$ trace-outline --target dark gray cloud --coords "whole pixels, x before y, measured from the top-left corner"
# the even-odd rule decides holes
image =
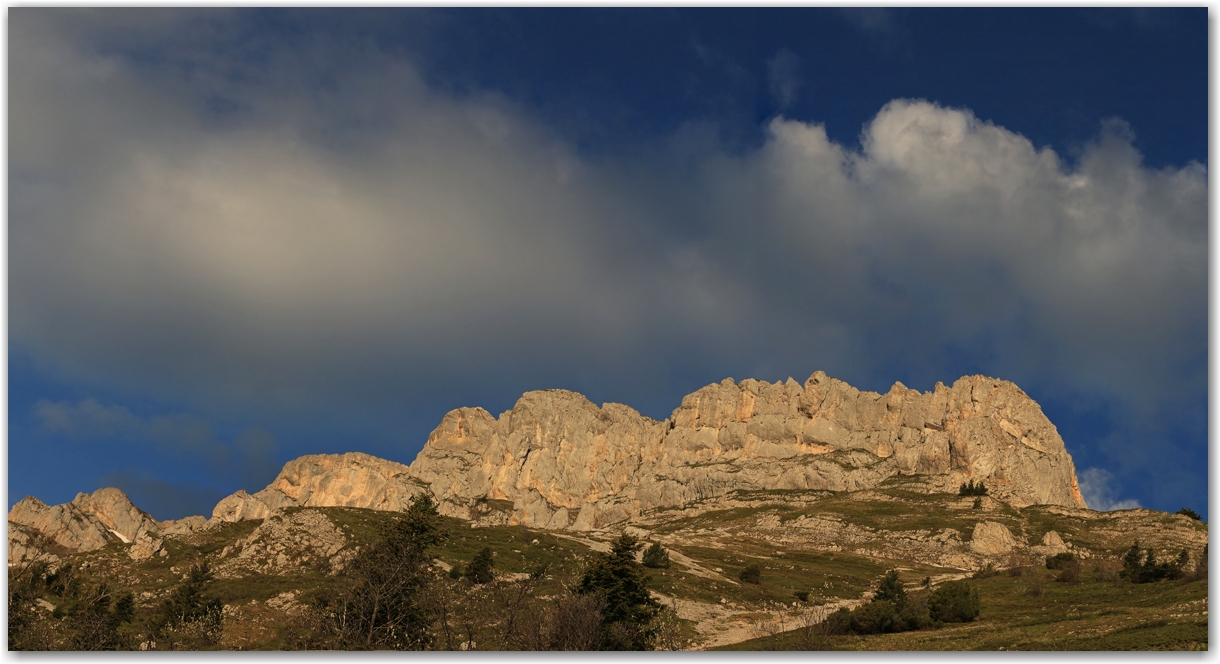
[[[225,495],[216,488],[187,482],[183,483],[166,482],[146,471],[128,468],[103,474],[99,479],[99,486],[116,487],[124,491],[133,503],[159,520],[177,519],[194,515],[210,517],[214,506]]]
[[[95,399],[86,399],[77,403],[53,402],[43,399],[36,404],[35,413],[47,433],[84,441],[111,440],[145,449],[166,458],[201,464],[214,479],[239,481],[243,487],[255,492],[273,480],[279,469],[277,440],[269,432],[255,428],[245,429],[229,443],[218,439],[209,423],[199,416],[180,413],[145,417],[135,414],[125,406],[100,404]]]
[[[1116,404],[1134,430],[1150,431],[1161,451],[1185,444],[1151,423],[1206,391],[1205,373],[1192,370],[1206,348],[1207,183],[1203,165],[1147,169],[1123,127],[1109,124],[1072,163],[960,108],[896,99],[863,128],[859,151],[831,142],[819,124],[776,118],[758,150],[730,149],[692,124],[667,147],[643,147],[611,163],[586,156],[556,138],[525,109],[495,94],[448,95],[429,87],[403,56],[322,36],[306,53],[257,42],[238,51],[203,47],[228,26],[225,13],[206,13],[191,31],[177,13],[137,26],[113,15],[15,11],[10,26],[10,334],[14,343],[77,374],[190,402],[196,412],[387,413],[420,401],[460,399],[496,383],[542,388],[598,384],[619,401],[661,397],[673,376],[782,378],[821,369],[876,389],[898,378],[925,390],[965,363],[1055,398],[1091,397]],[[48,427],[95,415],[94,425],[141,427],[110,406],[47,403]],[[1093,453],[1110,468],[1113,491],[1134,480],[1150,448],[1120,436],[1117,454]],[[106,47],[130,39],[149,44],[140,56]],[[1180,474],[1191,455],[1184,452],[1161,471]],[[266,450],[265,443],[250,439],[226,449]]]

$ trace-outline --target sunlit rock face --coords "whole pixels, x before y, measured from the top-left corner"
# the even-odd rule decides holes
[[[362,453],[354,452],[344,454],[303,456],[287,463],[272,483],[253,495],[241,490],[223,499],[213,511],[213,520],[234,521],[265,518],[278,509],[297,506],[310,507],[346,506],[381,510],[400,511],[407,507],[412,497],[426,490],[426,486],[413,477],[408,466]]]
[[[820,489],[838,491],[868,489],[897,474],[919,476],[925,491],[954,491],[965,480],[984,481],[992,495],[1018,507],[1036,503],[1085,507],[1076,483],[1073,462],[1056,430],[1032,399],[1010,382],[978,376],[960,378],[951,388],[940,384],[925,394],[896,383],[886,394],[863,392],[817,371],[805,383],[726,380],[689,394],[668,419],[658,422],[618,403],[597,407],[579,394],[562,390],[529,392],[498,418],[479,408],[459,408],[445,416],[409,469],[412,475],[428,485],[446,513],[467,518],[486,501],[512,502],[511,522],[544,528],[585,530],[617,524],[649,510],[711,501],[737,490]]]

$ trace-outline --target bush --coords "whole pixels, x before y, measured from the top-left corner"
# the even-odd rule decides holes
[[[425,600],[425,590],[429,582],[431,551],[448,537],[434,501],[425,493],[413,499],[405,514],[382,530],[382,540],[359,551],[344,570],[342,586],[319,594],[314,606],[319,615],[321,628],[316,638],[329,638],[324,647],[346,650],[421,650],[430,646],[432,637],[428,629],[434,619]]]
[[[906,604],[907,596],[903,585],[899,579],[898,570],[889,570],[881,579],[878,589],[874,595],[873,601],[887,601],[893,604],[896,610],[900,610]]]
[[[928,608],[930,617],[934,620],[940,622],[971,622],[980,614],[980,599],[977,589],[971,587],[966,581],[950,581],[940,585],[934,590],[928,600]]]
[[[972,576],[973,579],[984,579],[993,577],[998,575],[998,572],[995,568],[994,564],[989,562],[986,566],[976,571]]]
[[[1069,552],[1064,552],[1056,555],[1046,557],[1045,564],[1046,568],[1050,570],[1060,570],[1077,564],[1076,556]]]
[[[1119,575],[1134,583],[1145,583],[1154,582],[1166,579],[1177,579],[1183,577],[1183,567],[1189,562],[1189,554],[1184,548],[1175,561],[1158,562],[1152,549],[1146,549],[1141,557],[1139,544],[1137,540],[1123,556],[1123,569]]]
[[[761,568],[758,564],[752,563],[743,568],[739,574],[739,580],[745,583],[755,584],[756,585],[761,583]]]
[[[973,501],[972,508],[977,510],[982,509],[983,505],[981,496]]]
[[[493,555],[490,547],[486,547],[479,551],[465,570],[464,575],[468,579],[475,584],[486,584],[494,579],[494,574],[492,570],[493,564]]]
[[[793,596],[798,600],[802,602],[809,602],[809,591],[794,591]]]
[[[982,496],[987,495],[988,490],[981,481],[976,484],[973,479],[960,485],[959,492],[959,496]]]
[[[657,569],[670,567],[670,561],[668,552],[658,543],[654,543],[644,553],[642,562],[645,567]]]
[[[1202,521],[1201,515],[1189,508],[1184,507],[1176,512],[1174,514],[1182,515],[1186,516],[1197,521]]]

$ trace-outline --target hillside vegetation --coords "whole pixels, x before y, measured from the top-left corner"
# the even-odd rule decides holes
[[[133,561],[131,544],[116,542],[86,553],[69,553],[44,540],[40,559],[10,567],[10,649],[377,649],[406,648],[504,650],[627,648],[682,649],[1205,649],[1207,645],[1206,524],[1186,516],[1139,510],[1107,514],[1040,505],[1018,509],[991,498],[910,492],[898,480],[869,491],[835,493],[823,491],[740,492],[720,500],[718,509],[656,510],[626,528],[580,533],[502,525],[480,526],[423,509],[418,514],[345,507],[290,507],[261,520],[238,521],[161,539],[163,554]],[[953,623],[927,608],[936,591],[956,581],[978,597],[977,618]],[[1136,542],[1160,564],[1179,564],[1180,575],[1142,583],[1139,574],[1124,574],[1124,560]],[[901,614],[895,588],[900,588],[907,614],[924,616],[897,632],[888,616]],[[642,565],[646,547],[657,544],[669,567]],[[863,625],[884,625],[880,633],[864,633]]]

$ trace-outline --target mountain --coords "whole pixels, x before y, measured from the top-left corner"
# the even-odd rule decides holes
[[[293,647],[286,636],[316,593],[342,585],[345,566],[422,493],[434,498],[452,536],[436,554],[437,569],[461,568],[483,546],[495,547],[499,569],[522,583],[542,563],[555,597],[588,560],[624,531],[667,548],[675,569],[654,574],[653,594],[675,609],[691,648],[729,645],[756,637],[763,620],[785,620],[793,595],[816,596],[819,608],[860,605],[882,571],[897,568],[911,588],[920,578],[931,584],[999,568],[1022,580],[1049,555],[1087,563],[1099,583],[1113,583],[1125,553],[1135,542],[1161,562],[1185,555],[1183,570],[1200,570],[1205,597],[1207,525],[1193,518],[1140,509],[1103,513],[1086,509],[1063,441],[1036,403],[1012,383],[982,376],[965,377],[922,394],[896,383],[886,394],[865,392],[817,371],[803,384],[727,379],[689,394],[666,420],[655,421],[622,404],[595,405],[579,394],[562,390],[529,391],[497,418],[479,407],[448,412],[410,466],[357,452],[302,457],[288,462],[270,485],[252,494],[242,490],[218,502],[211,516],[158,522],[110,487],[53,507],[27,496],[9,512],[9,573],[35,557],[60,565],[75,565],[139,591],[138,610],[152,611],[194,563],[210,563],[227,612],[225,647]],[[1089,630],[1108,630],[1121,604],[1127,627],[1146,619],[1157,636],[1136,644],[1198,643],[1198,629],[1180,597],[1107,587],[1087,598],[1099,607]],[[752,561],[767,579],[758,588],[738,581],[736,573]],[[986,486],[986,496],[958,495],[965,482]],[[1004,598],[1017,615],[1034,608]],[[921,640],[909,648],[944,647]],[[43,594],[47,607],[61,600]]]
[[[306,456],[289,463],[270,486],[251,496],[242,491],[222,501],[213,516],[228,521],[261,517],[282,506],[347,506],[398,510],[412,494],[427,490],[440,501],[443,514],[474,520],[486,516],[489,504],[513,503],[505,522],[546,529],[588,531],[628,522],[650,511],[705,504],[737,491],[794,490],[852,491],[871,488],[896,475],[919,478],[918,487],[925,492],[950,492],[966,481],[983,481],[992,496],[1016,506],[1047,504],[1084,508],[1072,461],[1057,431],[1034,401],[1012,383],[973,375],[924,394],[896,383],[887,394],[863,392],[817,371],[803,384],[727,379],[688,395],[668,419],[657,422],[622,404],[595,405],[579,394],[563,390],[530,391],[497,419],[481,408],[460,408],[447,414],[410,467],[360,454]]]

